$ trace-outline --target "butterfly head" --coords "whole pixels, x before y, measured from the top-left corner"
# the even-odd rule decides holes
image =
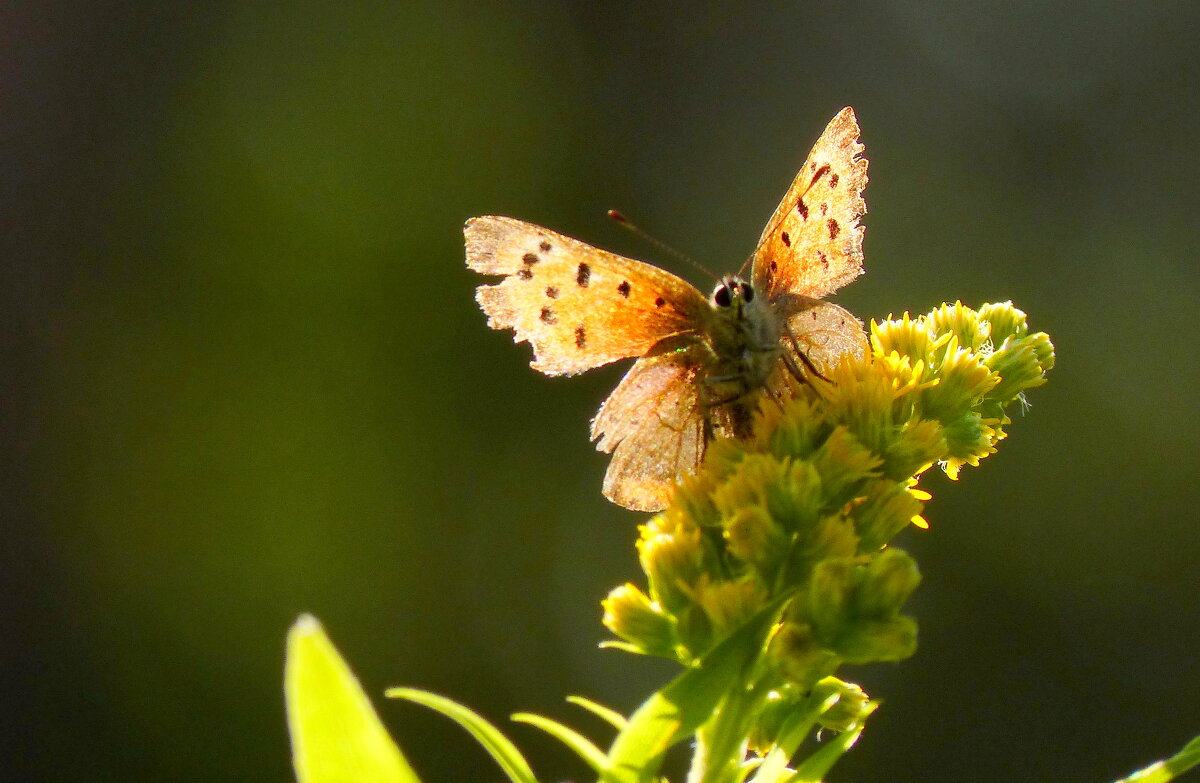
[[[751,285],[736,275],[726,275],[716,285],[710,297],[710,303],[713,308],[720,311],[740,312],[744,306],[752,302],[755,297],[755,291]]]

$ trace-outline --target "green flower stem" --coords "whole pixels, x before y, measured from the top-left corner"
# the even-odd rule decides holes
[[[688,775],[688,783],[731,783],[738,780],[740,764],[746,753],[747,738],[750,730],[771,690],[762,683],[757,683],[746,689],[730,691],[711,720],[699,729],[694,737],[696,743],[692,766]]]

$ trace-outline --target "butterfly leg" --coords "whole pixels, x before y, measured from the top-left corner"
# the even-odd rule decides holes
[[[791,342],[792,346],[804,365],[811,374],[827,382],[832,382],[820,372],[800,347],[797,339],[786,321],[783,326],[788,338]],[[809,382],[789,355],[785,352],[783,356],[786,365],[796,379],[802,383]]]
[[[809,384],[808,380],[805,376],[799,365],[789,355],[785,354],[783,358],[784,365],[795,380],[802,384]]]
[[[710,397],[712,384],[723,381],[736,380],[738,376],[730,376],[726,378],[705,377],[699,385],[699,404],[702,423],[702,435],[705,448],[715,437],[715,429],[713,423],[713,411],[722,405],[727,404],[730,400],[713,401]]]
[[[725,434],[741,439],[749,437],[751,433],[751,418],[752,408],[745,403],[752,390],[747,388],[745,374],[731,374],[720,376],[708,376],[700,382],[700,403],[706,443],[714,439],[718,428]],[[736,384],[736,389],[717,391],[712,388],[719,384]]]
[[[785,404],[785,400],[778,390],[775,389],[768,385],[764,387],[764,391],[780,408],[782,410]]]

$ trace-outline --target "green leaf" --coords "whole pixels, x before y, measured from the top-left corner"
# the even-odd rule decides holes
[[[727,694],[746,685],[749,671],[759,658],[767,632],[777,617],[784,599],[780,599],[761,610],[742,626],[705,655],[701,660],[648,699],[630,717],[627,725],[617,736],[609,752],[612,780],[633,783],[653,780],[661,766],[663,755],[668,748],[691,734],[708,721]]]
[[[603,779],[607,778],[608,760],[604,752],[584,736],[567,726],[551,719],[532,713],[518,713],[511,716],[512,720],[535,726],[559,740],[578,755]]]
[[[624,729],[628,722],[627,718],[618,712],[582,696],[568,696],[566,700],[589,711],[611,725],[619,731]]]
[[[1179,753],[1169,759],[1155,763],[1117,782],[1118,783],[1166,783],[1192,767],[1200,763],[1200,735],[1190,741]]]
[[[300,783],[419,783],[419,779],[385,729],[358,681],[314,617],[304,614],[294,624],[288,633],[284,689],[296,776]]]
[[[509,740],[493,725],[473,711],[447,698],[423,690],[408,688],[390,688],[385,693],[387,697],[407,700],[432,709],[451,719],[467,730],[494,759],[513,783],[538,783],[528,764],[513,743]]]

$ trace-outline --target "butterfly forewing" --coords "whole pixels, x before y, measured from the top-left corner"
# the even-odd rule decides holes
[[[703,295],[687,282],[657,267],[607,252],[533,224],[506,217],[489,216],[471,219],[464,228],[468,267],[481,273],[506,276],[499,284],[479,286],[476,297],[493,329],[513,328],[516,342],[529,341],[534,348],[533,368],[550,375],[573,374],[624,358],[644,356],[663,339],[693,333],[702,325],[708,306]]]
[[[858,221],[867,210],[862,194],[867,181],[867,161],[860,156],[864,146],[859,142],[859,128],[853,110],[847,106],[832,120],[816,143],[785,196],[765,228],[753,257],[753,276],[755,287],[773,298],[782,294],[797,294],[820,299],[832,293],[862,273],[863,228]]]

